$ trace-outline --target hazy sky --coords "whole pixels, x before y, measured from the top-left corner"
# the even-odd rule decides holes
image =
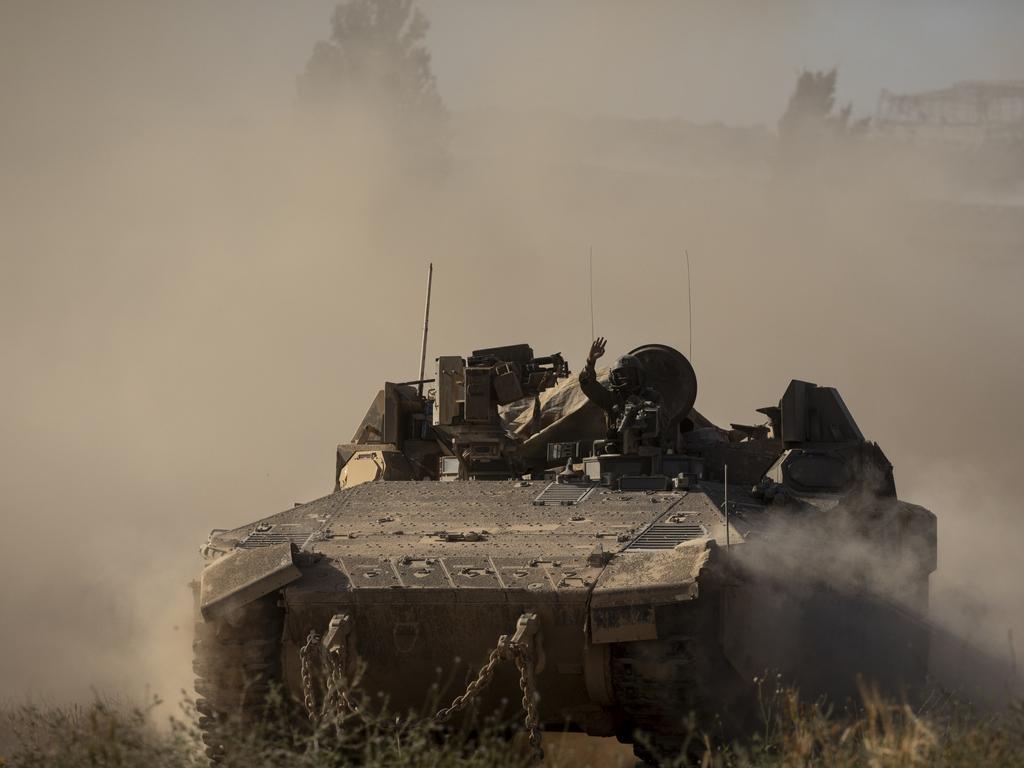
[[[453,105],[460,107],[497,101],[489,92],[488,78],[538,49],[551,52],[551,42],[561,37],[572,40],[576,56],[540,61],[536,78],[501,98],[504,105],[647,116],[680,116],[700,121],[773,122],[797,72],[804,68],[840,68],[840,98],[854,101],[857,112],[873,111],[880,88],[902,91],[940,87],[963,78],[1024,78],[1019,32],[1024,26],[1024,4],[1010,0],[967,2],[959,0],[867,0],[840,2],[833,0],[766,2],[756,0],[603,2],[553,2],[534,0],[521,2],[436,0],[422,5],[434,23],[432,33],[438,77]],[[579,88],[581,71],[589,74],[587,85]],[[473,66],[472,61],[489,63],[484,69]]]
[[[858,113],[873,111],[880,89],[908,91],[941,87],[962,79],[1024,79],[1024,56],[1019,33],[1024,27],[1024,3],[1007,0],[906,0],[897,3],[884,0],[726,0],[609,2],[602,0],[422,0],[420,6],[432,22],[430,42],[441,91],[455,110],[485,106],[639,116],[677,116],[699,121],[774,122],[797,73],[804,68],[840,68],[840,99],[853,101]],[[246,44],[253,56],[262,41],[274,57],[289,57],[292,70],[303,64],[311,37],[323,36],[334,0],[318,0],[297,5],[255,4],[249,11],[254,37]],[[505,73],[517,70],[524,58],[531,64],[532,78],[515,77],[516,88],[501,87],[497,97],[495,80],[506,86]],[[572,55],[556,54],[559,39],[566,40]],[[277,46],[264,36],[274,29]]]
[[[881,88],[905,91],[942,87],[960,79],[1024,79],[1023,3],[1012,0],[863,0],[843,2],[836,0],[697,0],[693,2],[574,0],[422,0],[419,4],[433,24],[428,38],[442,95],[457,110],[494,106],[507,110],[539,110],[641,116],[676,116],[699,121],[774,123],[801,68],[840,68],[840,99],[853,102],[858,115],[873,111]],[[110,85],[160,71],[182,91],[160,93],[162,99],[214,97],[246,119],[293,99],[295,75],[303,68],[315,40],[325,37],[335,0],[216,2],[123,3],[100,0],[90,3],[4,2],[0,10],[0,35],[9,58],[0,78],[46,77],[46,53],[70,46],[83,52],[82,66],[121,69]]]

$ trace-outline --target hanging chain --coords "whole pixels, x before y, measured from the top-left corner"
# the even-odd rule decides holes
[[[534,662],[531,650],[533,637],[537,627],[535,615],[524,615],[518,623],[516,635],[512,639],[503,634],[475,678],[468,684],[464,693],[454,699],[449,706],[438,711],[434,718],[436,722],[443,723],[478,698],[491,681],[498,665],[503,661],[511,660],[519,672],[519,686],[522,693],[521,703],[524,714],[524,723],[529,735],[529,740],[535,763],[540,765],[544,755],[541,743],[541,729],[537,703],[539,699],[534,676]],[[532,626],[533,632],[527,630]]]
[[[344,643],[330,650],[326,648],[315,631],[311,631],[304,646],[300,650],[301,675],[303,690],[303,702],[310,721],[315,725],[333,712],[339,719],[356,709],[349,696],[346,674],[347,666],[347,656]],[[314,678],[314,660],[318,662],[323,680],[324,695],[321,707],[317,707],[317,693]]]
[[[487,661],[480,669],[475,679],[468,684],[464,693],[456,697],[449,706],[438,711],[435,716],[435,721],[439,723],[445,723],[456,713],[468,706],[489,684],[499,663],[504,660],[512,658],[512,647],[508,635],[502,635],[499,639],[497,645],[490,653]]]
[[[529,741],[535,762],[539,765],[543,760],[544,754],[541,743],[541,732],[537,704],[539,697],[536,688],[532,655],[528,645],[524,643],[515,645],[515,653],[514,660],[520,674],[519,686],[522,692],[522,706],[524,713],[524,723],[529,735]]]
[[[529,742],[535,762],[539,765],[544,755],[541,743],[541,727],[537,704],[539,697],[536,687],[533,649],[533,638],[537,630],[536,614],[527,614],[518,621],[516,636],[501,635],[484,664],[462,694],[456,697],[450,705],[439,710],[434,717],[435,722],[443,724],[478,698],[492,681],[498,666],[504,661],[512,661],[519,673],[519,687],[522,693],[521,704],[524,714],[524,724],[529,735]],[[333,711],[337,717],[336,725],[346,714],[358,711],[348,694],[346,643],[342,643],[327,650],[316,631],[311,631],[299,652],[304,706],[311,722],[316,726]],[[319,666],[323,680],[324,695],[321,707],[317,707],[317,693],[314,678],[314,661]]]
[[[321,646],[327,672],[326,690],[321,712],[321,717],[326,716],[331,709],[335,711],[339,719],[350,712],[355,711],[355,707],[348,695],[347,662],[346,643],[341,644],[329,650]]]
[[[319,719],[317,711],[310,656],[315,649],[318,654],[321,646],[319,637],[315,631],[310,631],[305,644],[300,650],[301,674],[303,689],[303,702],[309,719],[315,725]]]

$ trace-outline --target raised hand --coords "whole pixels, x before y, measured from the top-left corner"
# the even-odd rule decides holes
[[[604,355],[607,340],[603,337],[598,337],[592,344],[586,363],[588,368],[593,368],[597,360]]]

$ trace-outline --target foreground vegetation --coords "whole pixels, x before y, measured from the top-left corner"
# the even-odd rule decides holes
[[[720,745],[694,732],[686,756],[666,757],[665,764],[706,768],[796,768],[806,766],[887,768],[993,766],[1024,767],[1024,705],[1015,705],[999,713],[980,716],[946,702],[923,711],[884,701],[869,692],[857,714],[837,718],[819,704],[804,704],[793,691],[777,691],[761,700],[763,727],[742,744]],[[428,766],[526,768],[532,759],[524,739],[507,739],[507,730],[494,724],[483,729],[483,734],[464,732],[444,735],[427,723],[400,724],[382,719],[368,722],[350,715],[345,721],[324,723],[314,732],[273,716],[257,727],[229,729],[229,748],[221,764],[228,768],[325,768],[352,764],[420,768]],[[61,708],[27,704],[0,711],[0,766],[24,768],[197,768],[208,766],[191,702],[184,701],[180,713],[164,720],[154,715],[160,703],[155,700],[140,708],[97,699],[90,705]],[[549,750],[545,765],[574,766],[617,764],[563,749]]]

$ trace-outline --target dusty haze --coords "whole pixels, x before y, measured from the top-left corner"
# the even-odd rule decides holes
[[[610,338],[610,355],[650,341],[688,346],[684,247],[693,259],[694,365],[700,381],[699,410],[720,423],[749,421],[796,377],[839,388],[866,435],[879,442],[895,465],[900,496],[932,508],[940,518],[940,570],[933,579],[936,615],[999,653],[1008,653],[1008,629],[1024,638],[1019,463],[1024,451],[1024,270],[1021,208],[957,204],[974,193],[940,165],[887,147],[855,148],[812,173],[781,175],[772,153],[774,126],[800,66],[832,67],[866,93],[918,80],[933,66],[940,86],[961,76],[927,47],[910,56],[919,40],[871,35],[846,5],[833,8],[841,44],[893,62],[892,83],[871,65],[814,52],[796,64],[780,48],[798,32],[832,27],[803,3],[780,4],[771,16],[742,3],[692,4],[689,16],[653,3],[634,20],[613,4],[482,4],[494,17],[458,4],[426,3],[441,95],[454,90],[452,168],[444,180],[407,179],[386,146],[362,153],[360,139],[327,137],[295,114],[294,81],[327,25],[328,2],[285,16],[274,3],[6,3],[0,6],[0,292],[3,425],[0,435],[0,696],[82,697],[93,687],[139,695],[147,684],[169,695],[190,684],[189,580],[198,572],[198,549],[210,528],[234,526],[331,491],[335,444],[348,439],[380,383],[416,375],[425,265],[436,264],[430,357],[526,340],[540,353],[562,351],[578,369],[590,339],[586,262],[593,246],[597,332]],[[972,38],[983,75],[1024,76],[999,36],[1021,15],[1013,5],[976,3]],[[675,28],[683,40],[704,36],[730,43],[722,57],[654,80],[658,51],[675,63]],[[644,123],[661,93],[671,120]],[[715,118],[767,127],[700,126]],[[928,21],[955,25],[963,6]],[[508,39],[531,42],[510,56]],[[908,10],[891,19],[905,29]]]

